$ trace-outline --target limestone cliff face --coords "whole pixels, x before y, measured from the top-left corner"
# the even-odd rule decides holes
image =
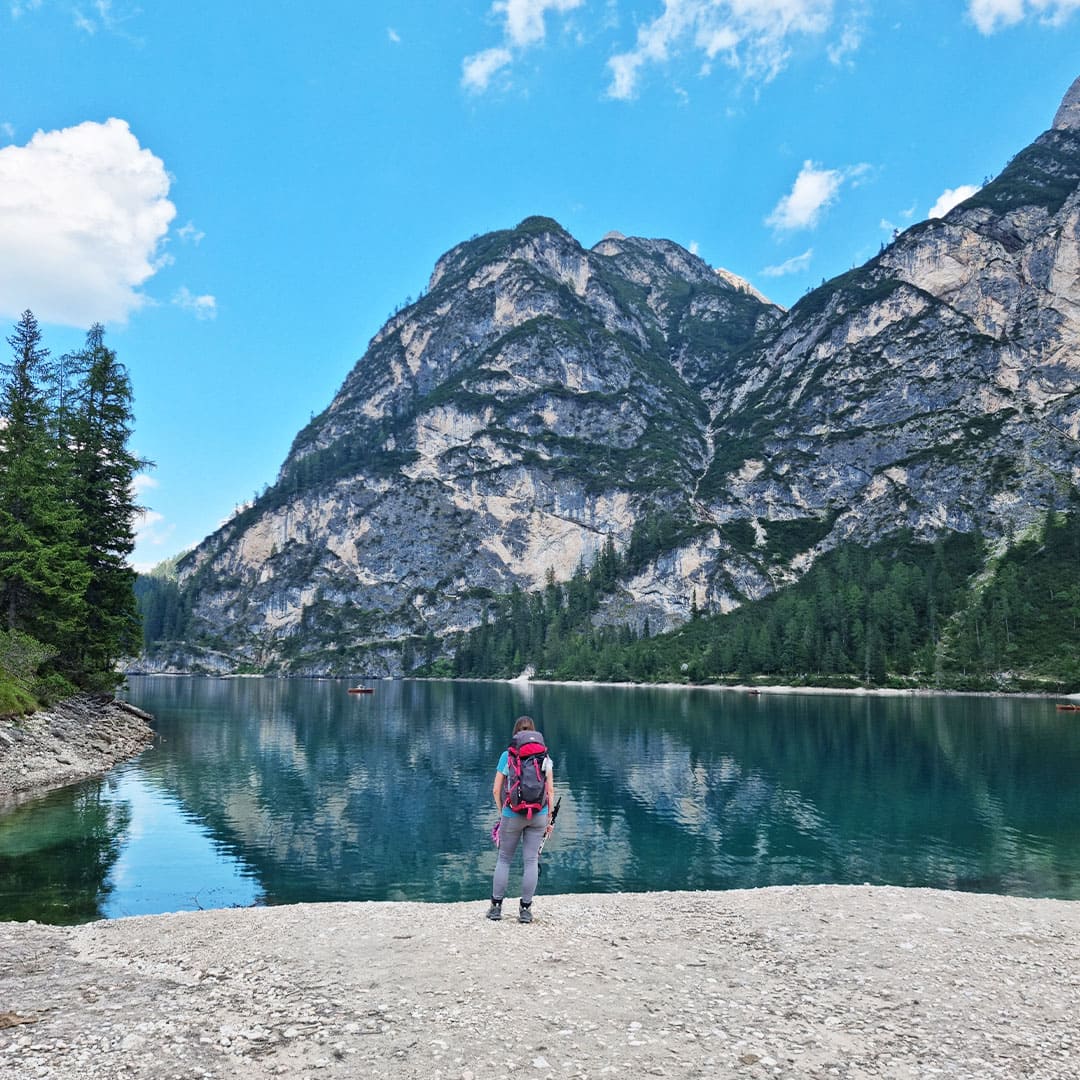
[[[823,550],[847,538],[868,542],[904,526],[923,537],[978,528],[992,536],[1009,535],[1080,485],[1080,82],[1069,90],[1051,129],[1018,155],[996,180],[944,218],[914,226],[868,264],[820,287],[785,313],[732,274],[715,270],[672,242],[609,235],[587,251],[552,220],[540,218],[460,244],[438,260],[425,295],[385,324],[325,412],[299,434],[273,488],[184,559],[180,571],[201,647],[240,664],[307,671],[400,671],[402,641],[472,627],[494,594],[567,577],[610,536],[623,546],[636,522],[665,510],[680,520],[680,540],[625,582],[604,617],[659,628],[681,622],[692,603],[723,611],[798,577]]]
[[[494,592],[542,586],[548,573],[565,580],[610,537],[624,545],[635,522],[649,513],[686,508],[713,455],[705,393],[733,354],[783,314],[735,277],[721,275],[674,243],[609,236],[589,252],[549,219],[529,219],[516,229],[484,236],[454,248],[438,261],[425,296],[386,323],[326,411],[298,435],[274,487],[265,497],[202,544],[181,566],[181,581],[210,642],[233,651],[241,662],[333,671],[359,648],[375,670],[396,670],[402,638],[472,627]],[[677,552],[660,588],[655,570],[640,587],[657,592],[658,625],[689,604],[693,579],[704,589],[717,546],[714,539],[700,551]]]
[[[713,435],[718,445],[740,445],[741,467],[724,460],[705,480],[716,508],[726,513],[751,510],[766,533],[785,518],[837,516],[825,544],[847,537],[870,540],[901,524],[923,536],[977,527],[994,536],[1022,526],[1080,482],[1080,193],[1080,119],[1069,102],[1078,93],[1075,84],[1053,128],[1017,156],[996,180],[947,216],[912,227],[871,263],[823,286],[797,304],[773,338],[751,358],[718,399],[720,415]]]

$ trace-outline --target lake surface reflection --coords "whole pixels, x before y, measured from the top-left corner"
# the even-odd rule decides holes
[[[552,749],[562,807],[558,829],[545,852],[541,892],[735,888],[798,883],[871,883],[1080,898],[1080,724],[1045,701],[1026,699],[746,695],[738,692],[465,683],[379,682],[373,695],[354,696],[338,681],[132,678],[128,697],[157,716],[156,746],[107,777],[51,794],[0,816],[0,917],[65,922],[204,907],[357,899],[461,900],[487,897],[493,868],[491,779],[517,714],[533,715]]]

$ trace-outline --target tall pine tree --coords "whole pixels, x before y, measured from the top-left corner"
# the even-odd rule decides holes
[[[11,362],[0,367],[4,378],[0,403],[0,619],[7,629],[25,632],[58,648],[68,661],[82,631],[85,618],[85,591],[90,575],[78,537],[78,510],[67,497],[67,455],[52,435],[48,393],[48,351],[42,347],[39,327],[31,311],[25,311],[8,342],[14,351]]]
[[[128,446],[132,421],[132,391],[127,369],[104,343],[104,329],[96,323],[88,333],[85,348],[75,356],[77,369],[85,374],[73,394],[71,411],[66,425],[71,454],[70,493],[79,518],[79,538],[90,574],[86,589],[87,612],[79,662],[88,679],[103,688],[115,682],[113,670],[117,660],[140,650],[141,634],[134,590],[135,572],[126,562],[134,546],[134,521],[139,509],[135,504],[131,485],[136,471],[150,464],[132,454]]]

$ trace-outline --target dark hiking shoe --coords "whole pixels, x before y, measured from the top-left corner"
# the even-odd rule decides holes
[[[531,902],[528,904],[520,903],[518,919],[519,923],[531,923],[533,920],[533,915],[531,909]]]
[[[501,920],[502,912],[501,901],[492,900],[487,913],[487,918],[494,921]]]

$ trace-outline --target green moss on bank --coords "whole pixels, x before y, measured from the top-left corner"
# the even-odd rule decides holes
[[[0,671],[0,718],[8,718],[33,713],[40,707],[36,699],[6,674]]]

